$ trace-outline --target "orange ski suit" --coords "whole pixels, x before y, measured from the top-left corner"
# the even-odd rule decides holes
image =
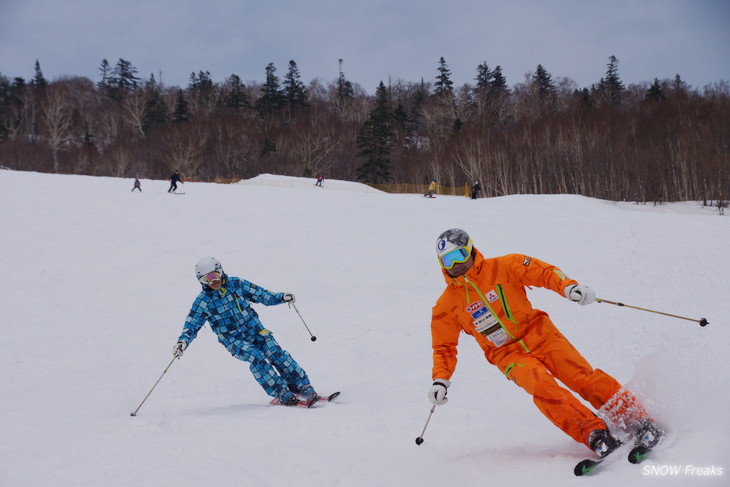
[[[533,396],[534,402],[541,412],[555,425],[577,441],[588,446],[588,435],[593,430],[606,428],[604,421],[599,418],[570,392],[556,382],[556,378],[598,410],[623,388],[613,377],[598,369],[594,369],[558,330],[545,312],[533,308],[526,294],[525,286],[537,286],[551,290],[563,296],[564,287],[578,283],[554,266],[527,256],[514,254],[486,259],[475,247],[472,254],[475,264],[463,275],[453,279],[442,269],[447,285],[433,309],[431,326],[433,353],[432,379],[450,379],[456,367],[458,341],[461,330],[473,337],[483,350],[488,361],[499,368],[507,377]],[[633,402],[633,396],[626,392],[627,397],[620,403]]]

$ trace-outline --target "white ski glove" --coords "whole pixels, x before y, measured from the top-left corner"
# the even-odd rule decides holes
[[[180,341],[178,342],[177,342],[173,349],[173,354],[175,358],[180,359],[182,356],[184,351],[187,347],[188,344],[184,341]]]
[[[436,379],[433,384],[429,391],[428,395],[429,401],[435,405],[441,405],[445,404],[449,400],[446,396],[447,392],[447,389],[450,385],[450,381],[445,379]]]
[[[295,303],[295,297],[293,294],[289,293],[285,293],[282,298],[282,299],[284,302],[288,302]]]
[[[591,288],[577,284],[567,286],[564,290],[564,295],[569,299],[582,305],[586,305],[590,304],[594,302],[596,298],[596,294]]]

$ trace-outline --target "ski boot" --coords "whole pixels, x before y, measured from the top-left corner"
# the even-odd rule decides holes
[[[635,446],[642,446],[649,449],[654,448],[660,441],[664,435],[663,431],[657,427],[653,420],[649,419],[644,419],[639,422],[634,434],[635,442]]]
[[[595,429],[589,435],[589,444],[591,449],[602,459],[617,449],[621,444],[621,442],[610,434],[606,429]]]
[[[283,390],[278,398],[281,404],[285,406],[293,406],[298,404],[299,400],[295,394],[288,390]]]

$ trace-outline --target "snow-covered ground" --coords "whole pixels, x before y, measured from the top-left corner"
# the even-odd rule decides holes
[[[593,485],[729,485],[728,406],[730,398],[728,285],[730,281],[730,218],[693,202],[657,206],[607,202],[571,195],[501,197],[474,201],[464,198],[385,194],[356,184],[329,180],[319,189],[312,180],[265,176],[233,186],[189,182],[179,187],[184,196],[167,194],[167,181],[142,180],[142,192],[131,193],[132,180],[5,171],[0,172],[0,486],[376,486]],[[465,228],[485,255],[525,253],[557,265],[605,299],[710,321],[705,329],[692,322],[606,304],[580,307],[543,288],[529,291],[535,306],[545,310],[590,362],[636,390],[670,434],[659,453],[639,467],[620,460],[590,480],[573,477],[572,467],[590,452],[550,424],[532,404],[531,398],[486,362],[472,338],[464,336],[447,406],[436,408],[420,447],[416,444],[431,406],[425,395],[431,384],[430,311],[444,284],[433,252],[436,235],[450,227]],[[193,275],[194,262],[206,254],[218,257],[229,274],[244,277],[271,290],[295,292],[299,310],[318,340],[313,343],[293,308],[256,306],[264,323],[303,366],[320,392],[343,391],[338,402],[313,410],[271,406],[245,364],[230,357],[206,326],[180,360],[174,362],[135,418],[130,416],[171,361],[171,351],[199,286]]]

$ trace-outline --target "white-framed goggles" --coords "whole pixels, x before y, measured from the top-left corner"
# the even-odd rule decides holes
[[[199,282],[205,285],[208,285],[215,281],[217,281],[221,279],[224,273],[220,270],[215,270],[210,272],[209,272],[198,278]]]

